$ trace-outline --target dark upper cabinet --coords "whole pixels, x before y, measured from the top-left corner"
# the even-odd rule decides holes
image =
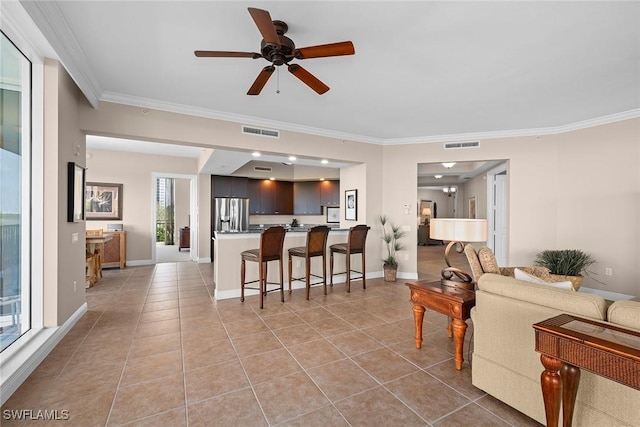
[[[236,177],[212,175],[211,186],[212,184],[212,197],[241,197],[243,198],[248,197],[247,187],[248,183],[248,179],[244,177]]]
[[[321,193],[321,206],[340,206],[340,185],[339,181],[335,180],[326,180],[321,182],[320,181]]]
[[[285,181],[276,181],[274,197],[274,214],[293,214],[293,203],[294,199],[293,194],[293,182]]]
[[[316,181],[302,181],[293,183],[294,195],[294,214],[301,215],[318,215],[322,214],[321,201],[321,191],[320,182]]]
[[[249,205],[250,214],[259,214],[261,209],[261,199],[260,195],[261,191],[260,184],[261,186],[261,180],[253,179],[248,179],[247,186],[247,196],[250,200]]]
[[[260,191],[260,214],[273,214],[275,211],[275,192],[276,182],[268,180],[261,180]]]

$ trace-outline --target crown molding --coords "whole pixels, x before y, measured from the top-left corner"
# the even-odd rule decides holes
[[[442,143],[475,140],[481,140],[507,138],[536,136],[560,134],[621,121],[640,117],[640,108],[627,111],[563,125],[543,128],[522,129],[458,134],[439,135],[422,137],[398,138],[385,139],[383,145],[399,145],[429,143]]]
[[[116,103],[145,108],[169,112],[213,119],[275,129],[319,136],[343,140],[347,140],[372,144],[384,145],[383,139],[335,131],[307,126],[291,123],[248,116],[173,103],[109,92],[104,92],[99,101]]]
[[[93,107],[97,108],[102,90],[90,71],[87,67],[88,62],[79,44],[67,24],[60,10],[55,2],[49,1],[35,1],[19,0],[22,6],[46,38],[57,54],[60,60],[71,77]]]

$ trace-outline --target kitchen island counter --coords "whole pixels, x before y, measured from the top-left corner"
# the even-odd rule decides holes
[[[214,278],[216,286],[214,295],[216,300],[234,298],[240,298],[240,270],[241,260],[240,253],[246,250],[258,248],[260,244],[260,236],[263,229],[251,229],[243,232],[215,232],[213,238],[216,242],[214,246]],[[307,227],[296,227],[287,230],[284,243],[283,254],[283,263],[285,288],[288,289],[288,248],[306,246]],[[346,243],[349,229],[332,228],[328,236],[326,261],[327,265],[327,283],[329,283],[329,246],[338,243]],[[294,259],[292,276],[297,277],[304,277],[304,260]],[[269,282],[278,280],[278,262],[270,262],[268,269],[268,278]],[[247,263],[247,280],[253,280],[258,278],[258,263]],[[313,274],[322,274],[322,257],[316,257],[311,260],[311,266]],[[336,256],[334,262],[334,272],[345,272],[345,256]],[[360,258],[355,256],[352,260],[352,268],[360,270]],[[291,284],[294,289],[305,287],[304,281],[295,281]],[[334,283],[344,282],[346,276],[342,274],[334,277]],[[247,290],[246,295],[257,294],[257,291]]]

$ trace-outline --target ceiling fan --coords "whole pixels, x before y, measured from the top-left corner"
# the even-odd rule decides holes
[[[297,64],[289,64],[294,59],[299,60],[334,56],[353,55],[355,51],[353,44],[349,41],[300,48],[296,48],[294,42],[283,34],[287,33],[288,27],[286,23],[278,20],[272,20],[268,11],[255,8],[247,8],[263,38],[261,45],[260,53],[252,52],[210,51],[196,50],[194,53],[196,57],[229,57],[258,59],[263,58],[272,63],[263,68],[250,88],[246,95],[258,95],[261,91],[275,70],[275,66],[287,65],[289,71],[318,94],[323,94],[328,91],[329,87],[301,66]]]

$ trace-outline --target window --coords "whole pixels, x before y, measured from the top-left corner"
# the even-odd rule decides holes
[[[31,119],[31,63],[9,39],[4,33],[0,33],[0,226],[0,351],[3,351],[31,328],[31,295],[30,252],[31,172],[30,139]]]

